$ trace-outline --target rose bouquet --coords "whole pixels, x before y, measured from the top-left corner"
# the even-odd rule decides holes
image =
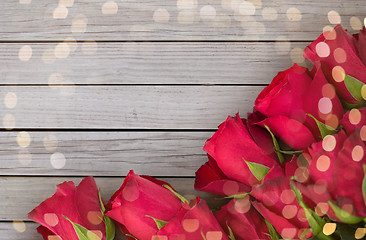
[[[29,214],[29,218],[41,224],[37,231],[46,239],[110,240],[114,238],[115,223],[127,239],[152,240],[202,240],[306,239],[335,240],[362,239],[366,234],[366,146],[366,28],[353,36],[338,25],[332,31],[326,32],[304,50],[304,57],[313,63],[313,70],[296,65],[278,74],[269,85],[257,97],[253,111],[244,119],[237,114],[233,117],[229,116],[204,146],[209,160],[197,170],[195,188],[227,198],[227,204],[213,214],[205,201],[199,198],[187,200],[167,183],[148,176],[140,176],[131,171],[125,179],[121,187],[105,205],[92,177],[85,178],[77,188],[71,181],[60,184],[55,195],[43,202]]]

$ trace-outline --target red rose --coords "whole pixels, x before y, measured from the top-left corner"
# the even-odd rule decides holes
[[[362,140],[366,141],[366,127],[364,127],[366,124],[366,107],[358,109],[353,109],[345,113],[340,123],[344,128],[348,135],[352,134],[357,128],[360,132]]]
[[[257,124],[263,125],[267,125],[274,134],[292,148],[300,150],[305,148],[320,138],[320,133],[315,121],[308,114],[310,114],[320,121],[337,129],[339,119],[341,119],[343,114],[343,109],[341,103],[330,84],[326,80],[321,70],[316,71],[312,79],[311,75],[306,68],[295,65],[287,70],[278,74],[273,80],[270,85],[263,90],[256,99],[254,109],[262,113],[266,118]]]
[[[183,203],[177,194],[163,186],[168,184],[150,177],[137,175],[131,170],[121,187],[114,195],[110,201],[110,205],[111,209],[106,214],[122,225],[120,226],[122,231],[126,234],[131,234],[139,240],[162,240],[173,239],[194,239],[194,236],[201,236],[201,232],[205,235],[217,234],[223,237],[217,239],[227,239],[223,231],[210,211],[206,203],[198,198],[191,202],[191,206],[186,202]],[[161,226],[158,226],[157,222],[165,223]]]
[[[330,82],[330,83],[334,85],[338,94],[347,102],[352,104],[359,102],[350,93],[347,89],[344,82],[344,76],[348,75],[353,77],[366,84],[366,55],[365,50],[366,34],[364,29],[357,35],[354,37],[339,25],[337,25],[334,30],[324,33],[316,40],[307,47],[304,52],[304,57],[314,63],[320,62],[325,75]]]
[[[269,232],[264,219],[251,205],[249,198],[249,196],[242,199],[235,199],[231,200],[228,204],[222,207],[219,211],[215,212],[216,217],[222,226],[229,235],[230,232],[229,227],[236,239],[247,240],[259,240],[270,239]]]
[[[57,186],[57,192],[51,197],[43,202],[31,212],[28,215],[30,219],[41,224],[38,230],[45,240],[51,239],[51,236],[58,237],[64,240],[74,240],[79,238],[72,223],[64,217],[66,217],[74,223],[78,224],[89,230],[86,232],[92,236],[97,235],[99,239],[106,240],[106,228],[103,219],[102,207],[100,203],[98,189],[94,180],[92,177],[86,177],[76,188],[73,182],[65,182]]]
[[[299,205],[290,185],[290,177],[284,176],[282,177],[278,177],[274,179],[265,181],[264,183],[253,188],[252,193],[253,197],[257,200],[252,203],[256,209],[267,221],[273,225],[273,226],[282,237],[286,239],[298,239],[301,235],[309,226],[304,211],[300,205]],[[307,233],[311,235],[311,232]]]
[[[308,157],[309,162],[308,171],[310,178],[304,186],[298,185],[303,194],[313,201],[315,206],[324,214],[328,215],[333,219],[347,222],[349,220],[342,218],[333,206],[328,206],[332,203],[350,214],[364,218],[366,215],[366,209],[364,197],[362,193],[362,183],[365,175],[364,171],[364,167],[366,163],[366,158],[365,154],[366,150],[365,145],[361,138],[358,130],[348,136],[342,129],[337,135],[329,135],[321,142],[313,144],[308,150]]]
[[[270,168],[278,162],[270,156],[272,153],[265,152],[261,147],[259,147],[250,134],[247,127],[239,116],[239,113],[234,117],[228,117],[226,121],[219,126],[219,130],[206,142],[204,149],[209,155],[209,161],[196,172],[196,179],[195,188],[221,195],[233,195],[250,191],[252,185],[260,182],[252,173],[245,161],[257,163]],[[267,132],[268,136],[263,134],[262,140],[267,141],[263,138],[271,138]]]

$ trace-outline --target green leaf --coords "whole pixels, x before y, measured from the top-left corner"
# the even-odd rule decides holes
[[[319,216],[311,209],[306,205],[303,199],[301,191],[291,182],[291,184],[290,182],[291,188],[294,193],[299,204],[304,210],[307,220],[310,226],[312,232],[318,239],[323,240],[331,240],[332,238],[328,236],[325,235],[322,230],[325,224],[326,223],[324,219]]]
[[[144,215],[147,217],[152,218],[155,222],[159,230],[167,224],[168,222],[160,220],[157,219],[149,215]]]
[[[124,235],[132,238],[136,240],[139,240],[131,234],[126,234]]]
[[[366,204],[366,164],[363,164],[364,176],[362,184],[362,190],[365,206]]]
[[[100,188],[98,192],[100,204],[101,206],[102,212],[104,215],[105,209],[104,205],[101,195],[101,191]]]
[[[270,224],[265,218],[265,222],[269,232],[269,236],[271,237],[271,240],[279,240],[279,236],[277,232],[273,226],[274,225]]]
[[[115,236],[115,226],[114,222],[107,216],[105,214],[104,216],[105,210],[104,204],[101,196],[101,192],[99,188],[98,196],[99,194],[99,201],[101,206],[101,210],[103,215],[103,221],[105,225],[106,233],[106,240],[113,240]]]
[[[104,216],[104,220],[106,231],[106,240],[113,240],[115,237],[115,225],[112,219],[109,217],[105,215]]]
[[[169,190],[176,196],[180,199],[182,203],[186,203],[189,204],[189,201],[181,195],[174,190],[168,185],[164,184],[163,187],[167,188]]]
[[[73,226],[75,231],[78,236],[79,240],[100,240],[99,236],[96,235],[96,234],[82,226],[71,221],[68,217],[64,216],[64,218],[71,222],[71,223]]]
[[[314,119],[318,127],[321,134],[322,139],[323,139],[328,135],[332,135],[336,133],[338,131],[330,129],[330,127],[325,124],[321,122],[317,119],[311,114],[306,114],[309,116]]]
[[[274,149],[278,157],[281,164],[285,161],[284,157],[280,151],[281,151],[279,145],[279,144],[276,138],[267,125],[264,125],[264,126],[270,134],[272,138],[274,146]]]
[[[270,168],[261,164],[256,163],[247,161],[243,158],[243,159],[247,165],[251,172],[256,178],[258,181],[262,181],[267,174],[270,169]]]
[[[363,99],[362,95],[361,90],[364,84],[364,83],[355,78],[348,75],[345,75],[344,82],[347,89],[355,99],[359,101],[363,101]]]
[[[355,224],[360,222],[364,219],[361,217],[356,216],[341,208],[331,201],[328,201],[329,204],[332,208],[335,214],[342,222],[350,224]]]
[[[249,193],[241,193],[243,194],[232,195],[224,197],[225,198],[230,199],[234,198],[232,199],[241,199],[247,196],[248,195],[252,195]]]
[[[207,240],[205,236],[204,235],[202,228],[201,230],[201,235],[203,239],[203,240]]]
[[[235,240],[235,237],[232,230],[229,226],[227,222],[226,223],[227,227],[229,231],[229,236],[228,236],[230,240]]]
[[[300,154],[304,151],[300,150],[296,151],[291,151],[279,150],[280,153],[288,155]]]

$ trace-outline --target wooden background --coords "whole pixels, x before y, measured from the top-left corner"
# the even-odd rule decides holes
[[[194,173],[206,160],[202,147],[221,122],[238,111],[244,116],[252,108],[255,97],[272,79],[278,71],[284,70],[296,62],[302,65],[307,64],[302,57],[302,49],[324,31],[340,23],[354,33],[363,26],[366,7],[365,0],[206,0],[118,0],[111,1],[94,0],[9,0],[0,2],[0,219],[0,240],[28,240],[41,239],[35,229],[37,225],[27,220],[27,213],[55,192],[56,184],[69,180],[79,181],[87,175],[94,175],[106,201],[119,186],[130,169],[134,169],[136,173],[153,175],[167,180],[183,194],[189,197],[200,194],[209,200],[211,207],[218,204],[217,198],[193,191]]]

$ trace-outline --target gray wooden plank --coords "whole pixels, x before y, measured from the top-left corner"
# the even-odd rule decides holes
[[[0,104],[0,108],[5,110],[0,112],[0,117],[3,121],[3,127],[10,128],[42,128],[73,129],[172,129],[215,129],[220,122],[225,120],[228,114],[234,114],[239,110],[243,115],[251,110],[254,100],[263,87],[253,86],[49,86],[2,86],[0,90],[0,99],[4,99]]]
[[[183,42],[165,43],[138,43],[134,42],[118,43],[66,43],[16,43],[0,44],[0,66],[7,66],[0,70],[1,84],[46,84],[51,83],[72,84],[244,84],[269,83],[272,77],[278,72],[291,66],[293,62],[304,64],[301,52],[310,42],[294,43],[285,42],[259,43],[255,42],[237,43],[187,43]],[[26,57],[26,50],[28,46],[32,49],[32,57],[27,61],[20,61],[19,56]],[[65,58],[56,58],[55,53],[59,57],[63,45],[66,49]],[[93,53],[86,51],[84,46],[92,46],[94,49]],[[70,46],[77,49],[70,51]]]
[[[17,140],[19,132],[10,132],[0,132],[0,175],[43,175],[84,176],[88,175],[99,176],[117,176],[126,175],[130,169],[134,169],[141,174],[160,176],[194,176],[195,171],[208,159],[202,149],[206,139],[212,136],[213,132],[93,132],[40,132],[28,131],[31,142],[28,147],[20,147]]]
[[[34,40],[56,40],[61,41],[68,37],[73,37],[79,40],[233,40],[312,40],[317,37],[326,25],[338,23],[337,18],[328,18],[328,12],[333,10],[338,12],[341,18],[341,23],[346,27],[351,29],[350,25],[357,29],[363,23],[365,4],[364,0],[309,0],[305,2],[301,0],[280,0],[276,1],[268,0],[257,1],[253,0],[246,2],[253,2],[254,6],[247,3],[240,5],[243,1],[229,0],[218,1],[212,0],[202,1],[192,0],[188,1],[134,0],[114,1],[114,6],[105,8],[103,13],[103,5],[106,1],[92,0],[83,0],[75,1],[73,6],[58,8],[58,1],[51,2],[46,0],[13,0],[9,1],[1,1],[0,6],[3,11],[0,17],[1,26],[0,31],[2,40],[6,41],[19,40],[23,41]]]
[[[15,221],[13,222],[0,222],[0,240],[38,240],[43,239],[40,234],[38,234],[36,230],[39,225],[39,224],[31,222]],[[118,240],[124,240],[126,239],[118,229],[117,228],[115,239]]]
[[[0,200],[2,204],[0,206],[0,220],[4,221],[5,220],[11,221],[16,220],[27,220],[27,213],[40,204],[40,203],[54,194],[56,190],[56,185],[66,181],[74,181],[77,185],[81,180],[81,178],[55,177],[0,177],[0,183],[1,187],[0,192]],[[192,199],[196,196],[200,196],[207,201],[210,207],[215,208],[225,200],[207,193],[199,192],[194,190],[194,178],[163,178],[163,180],[171,184],[177,191],[188,199]],[[116,178],[98,177],[96,180],[98,187],[101,188],[102,197],[106,202],[112,195],[122,184],[124,178]]]

